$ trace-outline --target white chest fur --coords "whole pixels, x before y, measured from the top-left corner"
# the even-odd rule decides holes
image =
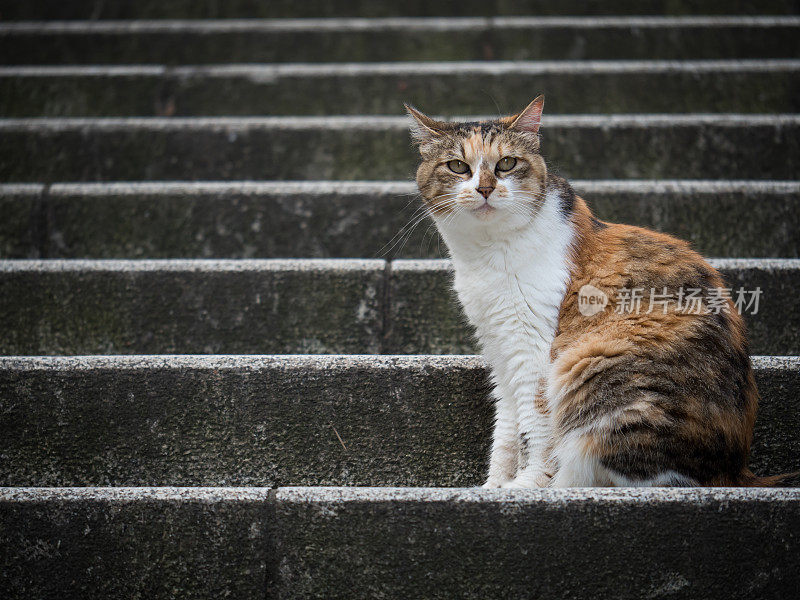
[[[442,231],[452,255],[455,269],[454,286],[467,316],[474,327],[487,359],[495,370],[503,371],[509,368],[514,372],[523,367],[518,361],[536,358],[538,365],[528,365],[524,370],[534,369],[543,374],[557,325],[558,311],[568,283],[570,268],[568,254],[572,238],[572,229],[559,212],[559,199],[556,192],[551,192],[539,213],[525,229],[508,232],[492,232],[490,223],[479,235],[474,232]]]
[[[457,229],[454,224],[441,230],[452,256],[455,269],[454,287],[470,322],[475,328],[484,356],[491,367],[497,401],[497,421],[489,480],[493,478],[492,470],[509,470],[507,465],[498,466],[497,448],[514,446],[522,439],[527,455],[514,470],[516,487],[530,487],[544,470],[543,451],[549,439],[550,429],[546,416],[537,413],[534,400],[540,379],[547,375],[550,350],[557,326],[558,312],[568,284],[570,267],[568,255],[573,236],[572,228],[560,213],[560,203],[557,192],[549,192],[541,210],[525,228],[512,231],[493,231],[490,222],[481,228]],[[509,478],[495,473],[498,481]]]

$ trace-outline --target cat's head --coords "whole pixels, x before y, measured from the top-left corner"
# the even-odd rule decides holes
[[[543,205],[547,173],[545,163],[539,152],[539,129],[544,100],[544,96],[539,96],[518,114],[494,120],[477,122],[438,122],[409,106],[405,106],[412,119],[412,135],[419,148],[422,160],[417,172],[417,183],[424,201],[436,221],[460,227],[472,225],[507,229],[521,227],[528,223]]]

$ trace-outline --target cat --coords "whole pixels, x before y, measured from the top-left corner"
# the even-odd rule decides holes
[[[441,122],[405,105],[412,119],[412,136],[422,156],[415,179],[427,209],[449,251],[455,271],[454,288],[490,367],[496,414],[486,488],[616,486],[746,486],[775,484],[782,476],[758,478],[747,468],[758,399],[744,325],[719,273],[684,241],[642,228],[600,221],[565,180],[549,172],[540,151],[539,131],[544,100],[540,95],[517,115],[481,122]]]

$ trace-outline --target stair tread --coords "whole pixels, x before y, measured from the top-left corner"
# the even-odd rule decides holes
[[[296,356],[159,356],[0,357],[0,383],[6,403],[2,427],[4,466],[0,480],[3,485],[243,485],[270,486],[293,485],[467,486],[481,483],[489,450],[492,413],[485,361],[476,356]],[[800,357],[753,356],[754,373],[762,397],[750,465],[759,475],[797,470],[799,414],[795,405],[800,393]]]

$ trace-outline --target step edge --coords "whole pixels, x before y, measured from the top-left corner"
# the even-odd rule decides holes
[[[320,18],[289,18],[175,19],[81,20],[55,21],[31,20],[0,23],[0,34],[7,33],[79,34],[92,33],[121,34],[154,33],[302,32],[345,33],[412,29],[426,31],[468,31],[489,29],[566,28],[586,29],[609,28],[647,28],[796,27],[800,26],[800,17],[789,15],[730,15],[708,16],[572,16],[466,17],[394,17],[372,18],[346,17]]]
[[[464,370],[487,369],[487,363],[481,355],[379,355],[357,354],[319,355],[288,354],[248,355],[159,354],[155,355],[140,354],[134,355],[16,356],[0,356],[0,371],[84,371],[113,369],[122,371],[173,370],[191,369],[212,371],[225,370],[235,371],[279,370],[310,370],[329,372],[335,369],[369,369],[446,370],[455,368]],[[800,355],[752,355],[751,359],[755,370],[767,370],[800,371]]]

